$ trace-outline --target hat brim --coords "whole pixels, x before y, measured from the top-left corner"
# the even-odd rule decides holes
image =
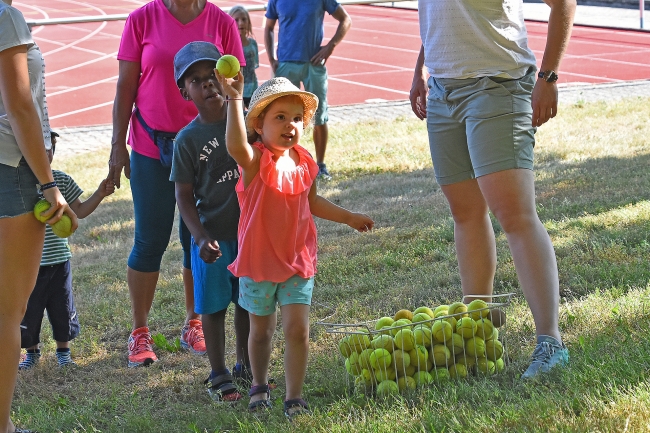
[[[304,108],[303,119],[303,125],[306,126],[310,124],[318,107],[318,97],[312,93],[298,90],[294,90],[292,91],[287,91],[270,94],[256,101],[255,104],[250,107],[246,116],[245,121],[247,134],[250,135],[255,132],[255,127],[254,122],[270,103],[279,98],[285,96],[297,96],[302,100]]]

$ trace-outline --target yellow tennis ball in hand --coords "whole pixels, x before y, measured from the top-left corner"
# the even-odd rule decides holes
[[[36,204],[33,211],[35,216],[40,222],[44,223],[50,218],[45,218],[41,216],[41,212],[44,212],[48,210],[51,206],[51,204],[45,199],[40,199]]]
[[[232,78],[237,75],[240,69],[240,64],[238,60],[235,56],[231,55],[225,55],[218,59],[216,64],[216,68],[220,75],[224,76],[226,78]]]
[[[61,238],[66,238],[70,236],[73,232],[72,227],[72,221],[68,216],[64,214],[59,221],[52,225],[51,228],[55,235]]]

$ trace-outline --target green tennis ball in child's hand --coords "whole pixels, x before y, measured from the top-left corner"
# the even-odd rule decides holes
[[[236,76],[240,69],[240,64],[238,60],[235,56],[231,55],[225,55],[218,59],[216,64],[216,68],[220,75],[224,76],[226,78],[232,78]]]
[[[33,211],[34,215],[40,222],[45,223],[49,218],[41,216],[41,212],[46,212],[51,206],[51,204],[45,199],[40,199],[36,204]]]
[[[57,236],[63,238],[67,238],[73,233],[72,228],[72,221],[68,216],[64,214],[59,221],[51,226],[53,233]]]

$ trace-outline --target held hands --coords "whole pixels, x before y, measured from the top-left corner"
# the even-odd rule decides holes
[[[217,241],[209,238],[204,238],[199,240],[197,244],[199,247],[199,255],[202,260],[207,263],[213,263],[222,256],[221,250]]]
[[[231,99],[241,99],[243,94],[244,83],[244,79],[241,70],[238,72],[236,76],[231,79],[226,78],[220,74],[216,68],[214,71],[218,81],[221,85],[223,89],[224,95]]]
[[[114,193],[115,191],[115,184],[112,178],[110,177],[105,178],[107,179],[102,180],[102,181],[97,189],[97,191],[101,198],[104,198]]]
[[[532,102],[531,102],[533,111],[532,118],[532,127],[538,127],[542,125],[552,118],[556,116],[557,112],[558,96],[557,83],[549,83],[542,79],[538,79],[534,87],[532,94]]]
[[[51,204],[51,207],[45,212],[40,213],[42,217],[47,217],[46,223],[52,225],[58,222],[65,213],[71,219],[71,232],[74,232],[78,226],[78,220],[76,214],[72,210],[62,195],[59,189],[56,187],[46,189],[43,193],[44,198]]]
[[[122,170],[124,170],[125,177],[130,180],[130,165],[129,154],[125,143],[121,144],[113,143],[109,161],[109,173],[106,179],[111,179],[113,184],[118,188],[120,188],[120,181]]]
[[[360,232],[366,232],[372,230],[374,226],[374,221],[367,215],[359,213],[352,212],[347,224],[354,229]]]

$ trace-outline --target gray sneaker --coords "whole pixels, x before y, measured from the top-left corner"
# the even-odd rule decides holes
[[[319,170],[317,177],[323,180],[328,181],[332,179],[332,177],[328,171],[325,163],[317,163]]]
[[[569,355],[568,350],[565,345],[554,338],[546,335],[539,335],[537,345],[531,357],[531,363],[525,372],[521,376],[522,379],[529,379],[535,377],[539,374],[548,372],[552,368],[556,366],[565,367],[569,361]]]

